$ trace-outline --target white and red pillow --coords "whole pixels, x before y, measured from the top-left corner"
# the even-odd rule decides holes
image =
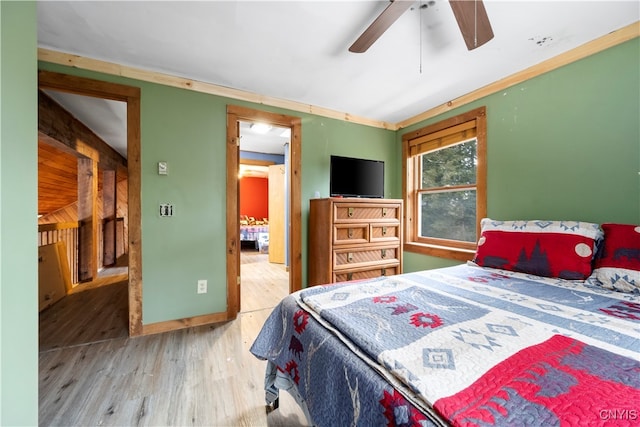
[[[604,243],[594,259],[594,266],[593,275],[600,283],[605,288],[623,292],[640,293],[640,225],[612,223],[605,223],[601,226],[604,233]]]
[[[478,242],[477,250],[473,261],[480,266],[497,268],[548,277],[555,277],[573,280],[584,280],[592,274],[592,263],[597,244],[602,239],[602,231],[598,224],[572,221],[546,221],[540,220],[518,221],[498,221],[486,218],[481,221],[481,236]]]

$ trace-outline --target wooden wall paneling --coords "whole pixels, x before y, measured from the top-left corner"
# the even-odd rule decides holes
[[[38,140],[38,214],[43,215],[49,214],[71,204],[76,202],[77,198],[77,156],[75,152],[72,154],[67,151],[62,150],[39,137]],[[72,220],[77,220],[77,217]]]

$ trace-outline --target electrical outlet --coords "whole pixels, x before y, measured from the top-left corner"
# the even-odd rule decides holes
[[[207,280],[198,280],[197,285],[197,293],[200,294],[207,293]]]

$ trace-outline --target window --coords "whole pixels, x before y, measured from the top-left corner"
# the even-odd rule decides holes
[[[406,214],[405,228],[405,250],[436,256],[461,260],[471,259],[475,251],[481,219],[486,216],[486,109],[482,107],[404,135],[402,139],[404,174],[403,184]]]

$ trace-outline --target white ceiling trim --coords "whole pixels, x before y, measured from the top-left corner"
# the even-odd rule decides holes
[[[311,114],[384,129],[397,130],[458,107],[526,80],[640,36],[640,25],[636,22],[627,26],[594,40],[500,80],[398,123],[388,123],[316,106],[262,95],[236,89],[137,68],[43,48],[38,48],[38,60],[51,63],[155,83],[240,100]]]

